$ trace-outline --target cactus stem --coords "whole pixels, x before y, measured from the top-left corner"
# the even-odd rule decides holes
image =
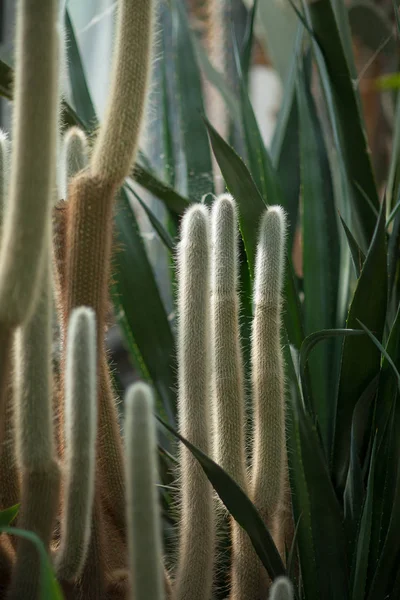
[[[128,389],[126,396],[126,417],[125,438],[126,452],[127,512],[129,559],[129,563],[131,579],[131,593],[130,597],[134,600],[149,598],[153,600],[163,600],[165,596],[163,576],[162,543],[160,512],[157,489],[157,466],[156,461],[157,445],[155,425],[153,414],[154,402],[151,389],[146,384],[136,383]]]
[[[205,453],[209,453],[211,449],[210,420],[210,338],[209,334],[210,272],[210,239],[208,210],[204,205],[194,205],[185,214],[182,221],[181,238],[178,248],[178,349],[179,383],[178,401],[180,433]],[[180,494],[181,514],[178,563],[174,585],[174,599],[179,600],[209,600],[212,590],[215,547],[215,525],[212,488],[200,466],[188,450],[180,447],[180,468],[181,490]]]
[[[81,307],[72,312],[68,330],[65,387],[65,451],[64,512],[62,522],[61,544],[57,556],[57,572],[60,579],[71,580],[81,572],[86,556],[90,535],[91,517],[94,494],[97,407],[96,392],[96,347],[95,316],[91,309]]]
[[[0,322],[12,326],[18,326],[32,315],[39,294],[45,233],[53,200],[53,187],[55,179],[55,164],[58,109],[58,54],[59,38],[57,25],[58,21],[58,0],[20,0],[17,4],[17,38],[16,45],[17,61],[14,109],[13,113],[14,129],[11,163],[9,200],[6,204],[0,252]]]

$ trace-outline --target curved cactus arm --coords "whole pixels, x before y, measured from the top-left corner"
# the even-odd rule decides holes
[[[271,586],[269,600],[294,600],[294,593],[293,586],[290,580],[286,577],[279,577],[275,579]]]
[[[126,417],[125,438],[126,452],[127,512],[129,558],[131,581],[131,600],[164,600],[165,596],[162,551],[162,540],[160,510],[157,489],[157,445],[155,423],[153,415],[154,401],[151,389],[145,383],[136,383],[129,388],[126,395]]]
[[[69,315],[73,308],[81,305],[90,306],[96,312],[97,332],[97,357],[101,383],[99,394],[99,463],[107,461],[109,468],[101,482],[104,498],[118,534],[125,541],[125,528],[120,526],[125,520],[124,462],[116,409],[113,394],[107,391],[112,388],[104,347],[104,331],[109,299],[109,284],[113,234],[113,218],[114,200],[118,188],[129,173],[135,157],[147,97],[153,25],[154,0],[121,0],[118,4],[117,38],[111,78],[111,91],[105,118],[96,141],[89,168],[72,179],[69,189],[69,197],[67,233],[65,314]],[[108,473],[115,473],[111,480]]]
[[[14,130],[11,164],[9,198],[5,212],[2,241],[0,251],[0,323],[15,326],[28,319],[33,312],[39,293],[43,251],[53,198],[53,188],[55,180],[57,127],[58,119],[58,57],[59,51],[58,0],[20,0],[17,5],[16,73],[13,116]]]
[[[210,355],[210,238],[208,209],[203,205],[194,205],[185,214],[182,221],[181,240],[178,246],[178,348],[178,374],[179,382],[178,401],[180,433],[207,454],[211,451]],[[200,466],[188,450],[180,447],[180,521],[179,554],[173,593],[176,600],[209,600],[212,588],[215,547],[215,530],[212,488]]]
[[[113,180],[118,187],[129,173],[134,161],[144,116],[149,81],[155,1],[151,0],[121,0],[119,4],[116,47],[113,60],[111,90],[103,126],[96,141],[91,165],[93,175],[109,181]]]
[[[56,556],[56,569],[59,579],[70,581],[80,575],[86,556],[90,537],[91,519],[94,495],[97,409],[96,382],[96,337],[95,316],[92,310],[82,306],[72,312],[68,328],[65,385],[65,436],[64,467],[64,493],[61,544]]]

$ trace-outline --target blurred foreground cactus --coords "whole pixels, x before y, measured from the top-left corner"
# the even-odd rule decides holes
[[[179,501],[180,517],[176,566],[170,571],[163,566],[161,521],[157,492],[157,449],[152,392],[146,384],[136,384],[127,393],[125,440],[123,445],[105,347],[115,195],[134,163],[145,108],[151,55],[154,5],[148,0],[120,0],[110,104],[91,153],[83,132],[75,129],[65,134],[61,161],[68,188],[66,201],[56,202],[56,145],[59,107],[58,76],[58,2],[54,0],[20,0],[18,4],[17,67],[14,115],[15,129],[9,178],[6,139],[0,137],[0,195],[2,216],[0,259],[0,509],[21,503],[16,526],[35,533],[45,546],[66,599],[209,600],[213,596],[219,508],[206,475],[187,448],[180,448],[179,475]],[[270,207],[261,220],[255,277],[251,370],[252,425],[246,430],[245,379],[239,331],[238,260],[238,232],[235,202],[224,194],[215,201],[211,216],[205,205],[195,203],[184,216],[178,254],[178,408],[180,433],[222,466],[252,500],[279,546],[284,536],[281,517],[287,492],[283,360],[280,340],[285,220],[281,207]],[[0,598],[34,600],[42,597],[39,555],[30,540],[2,535],[0,558]],[[233,519],[231,523],[232,558],[229,599],[235,600],[265,600],[270,582],[246,534]],[[61,356],[57,370],[53,365],[52,339],[54,306],[60,330]],[[283,581],[271,590],[271,598],[292,598],[292,589]]]

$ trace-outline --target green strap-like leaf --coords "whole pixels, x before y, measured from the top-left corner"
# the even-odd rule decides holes
[[[318,435],[297,394],[292,394],[287,422],[289,473],[291,484],[293,509],[295,521],[299,520],[298,545],[304,595],[306,599],[339,598],[345,600],[349,599],[348,588],[348,568],[345,539],[340,508],[330,478],[325,458],[319,444]]]
[[[285,575],[286,571],[281,559],[270,534],[257,510],[247,496],[227,473],[211,459],[187,440],[161,419],[157,417],[160,422],[178,439],[187,447],[198,461],[215,490],[231,515],[248,534],[256,552],[271,578],[273,579],[280,575]]]
[[[63,595],[55,575],[48,555],[42,541],[35,533],[15,528],[0,526],[0,533],[5,533],[29,540],[36,548],[40,557],[40,596],[39,600],[63,600]]]
[[[354,337],[346,337],[343,342],[342,361],[337,403],[335,429],[335,442],[333,456],[333,470],[334,480],[339,489],[343,490],[346,480],[350,454],[350,441],[352,416],[356,403],[367,386],[380,370],[380,351],[372,341]],[[359,279],[352,300],[346,325],[350,329],[358,328],[360,321],[365,325],[381,340],[386,316],[387,298],[387,271],[386,248],[385,215],[385,203],[383,203],[374,235]]]
[[[352,78],[334,12],[332,8],[331,0],[316,0],[308,5],[313,30],[323,54],[329,77],[342,134],[341,140],[343,147],[349,179],[353,186],[354,200],[361,226],[368,244],[372,238],[374,232],[376,219],[371,209],[367,206],[364,198],[355,184],[361,187],[370,199],[375,208],[379,209],[379,200],[368,149],[365,131],[361,117],[359,104],[354,90]]]
[[[121,324],[125,339],[131,354],[142,373],[146,378],[151,380],[163,405],[158,407],[173,424],[176,407],[174,391],[175,378],[172,366],[175,358],[174,340],[139,230],[136,220],[125,191],[122,189],[118,199],[115,221],[116,249],[113,260],[113,273],[112,296],[114,301],[116,317]]]
[[[340,219],[346,236],[351,253],[352,259],[356,274],[358,279],[360,275],[365,261],[365,256],[343,218],[340,215]]]
[[[303,252],[304,312],[304,325],[306,334],[334,327],[336,322],[336,291],[338,287],[340,251],[332,183],[327,153],[314,101],[307,85],[306,68],[299,70],[297,82],[297,95],[300,129],[300,160],[303,207],[302,216]],[[310,370],[313,404],[313,411],[318,421],[326,453],[330,452],[333,433],[333,420],[332,409],[334,401],[334,345],[331,341],[319,348],[310,360]]]
[[[249,270],[251,278],[253,278],[260,219],[266,206],[247,168],[242,160],[230,146],[223,139],[206,120],[206,124],[214,153],[228,188],[238,204],[239,208],[239,220],[241,233],[245,247]],[[296,348],[300,348],[303,338],[301,312],[291,262],[287,257],[286,264],[285,293],[285,311],[284,318],[289,340]]]
[[[178,0],[173,0],[172,5],[174,42],[175,46],[175,56],[178,85],[179,112],[182,134],[182,141],[186,165],[189,196],[200,201],[203,195],[214,191],[211,155],[209,143],[202,119],[204,111],[201,78],[189,27],[186,11],[183,3]]]

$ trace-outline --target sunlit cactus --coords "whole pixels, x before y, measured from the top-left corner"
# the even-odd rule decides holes
[[[206,453],[211,451],[210,350],[210,230],[208,209],[201,205],[194,205],[183,217],[180,240],[177,251],[178,281],[178,343],[179,387],[178,393],[179,429],[181,434]],[[213,576],[215,532],[212,488],[200,466],[187,448],[180,448],[180,518],[179,553],[173,592],[175,600],[210,600]]]

